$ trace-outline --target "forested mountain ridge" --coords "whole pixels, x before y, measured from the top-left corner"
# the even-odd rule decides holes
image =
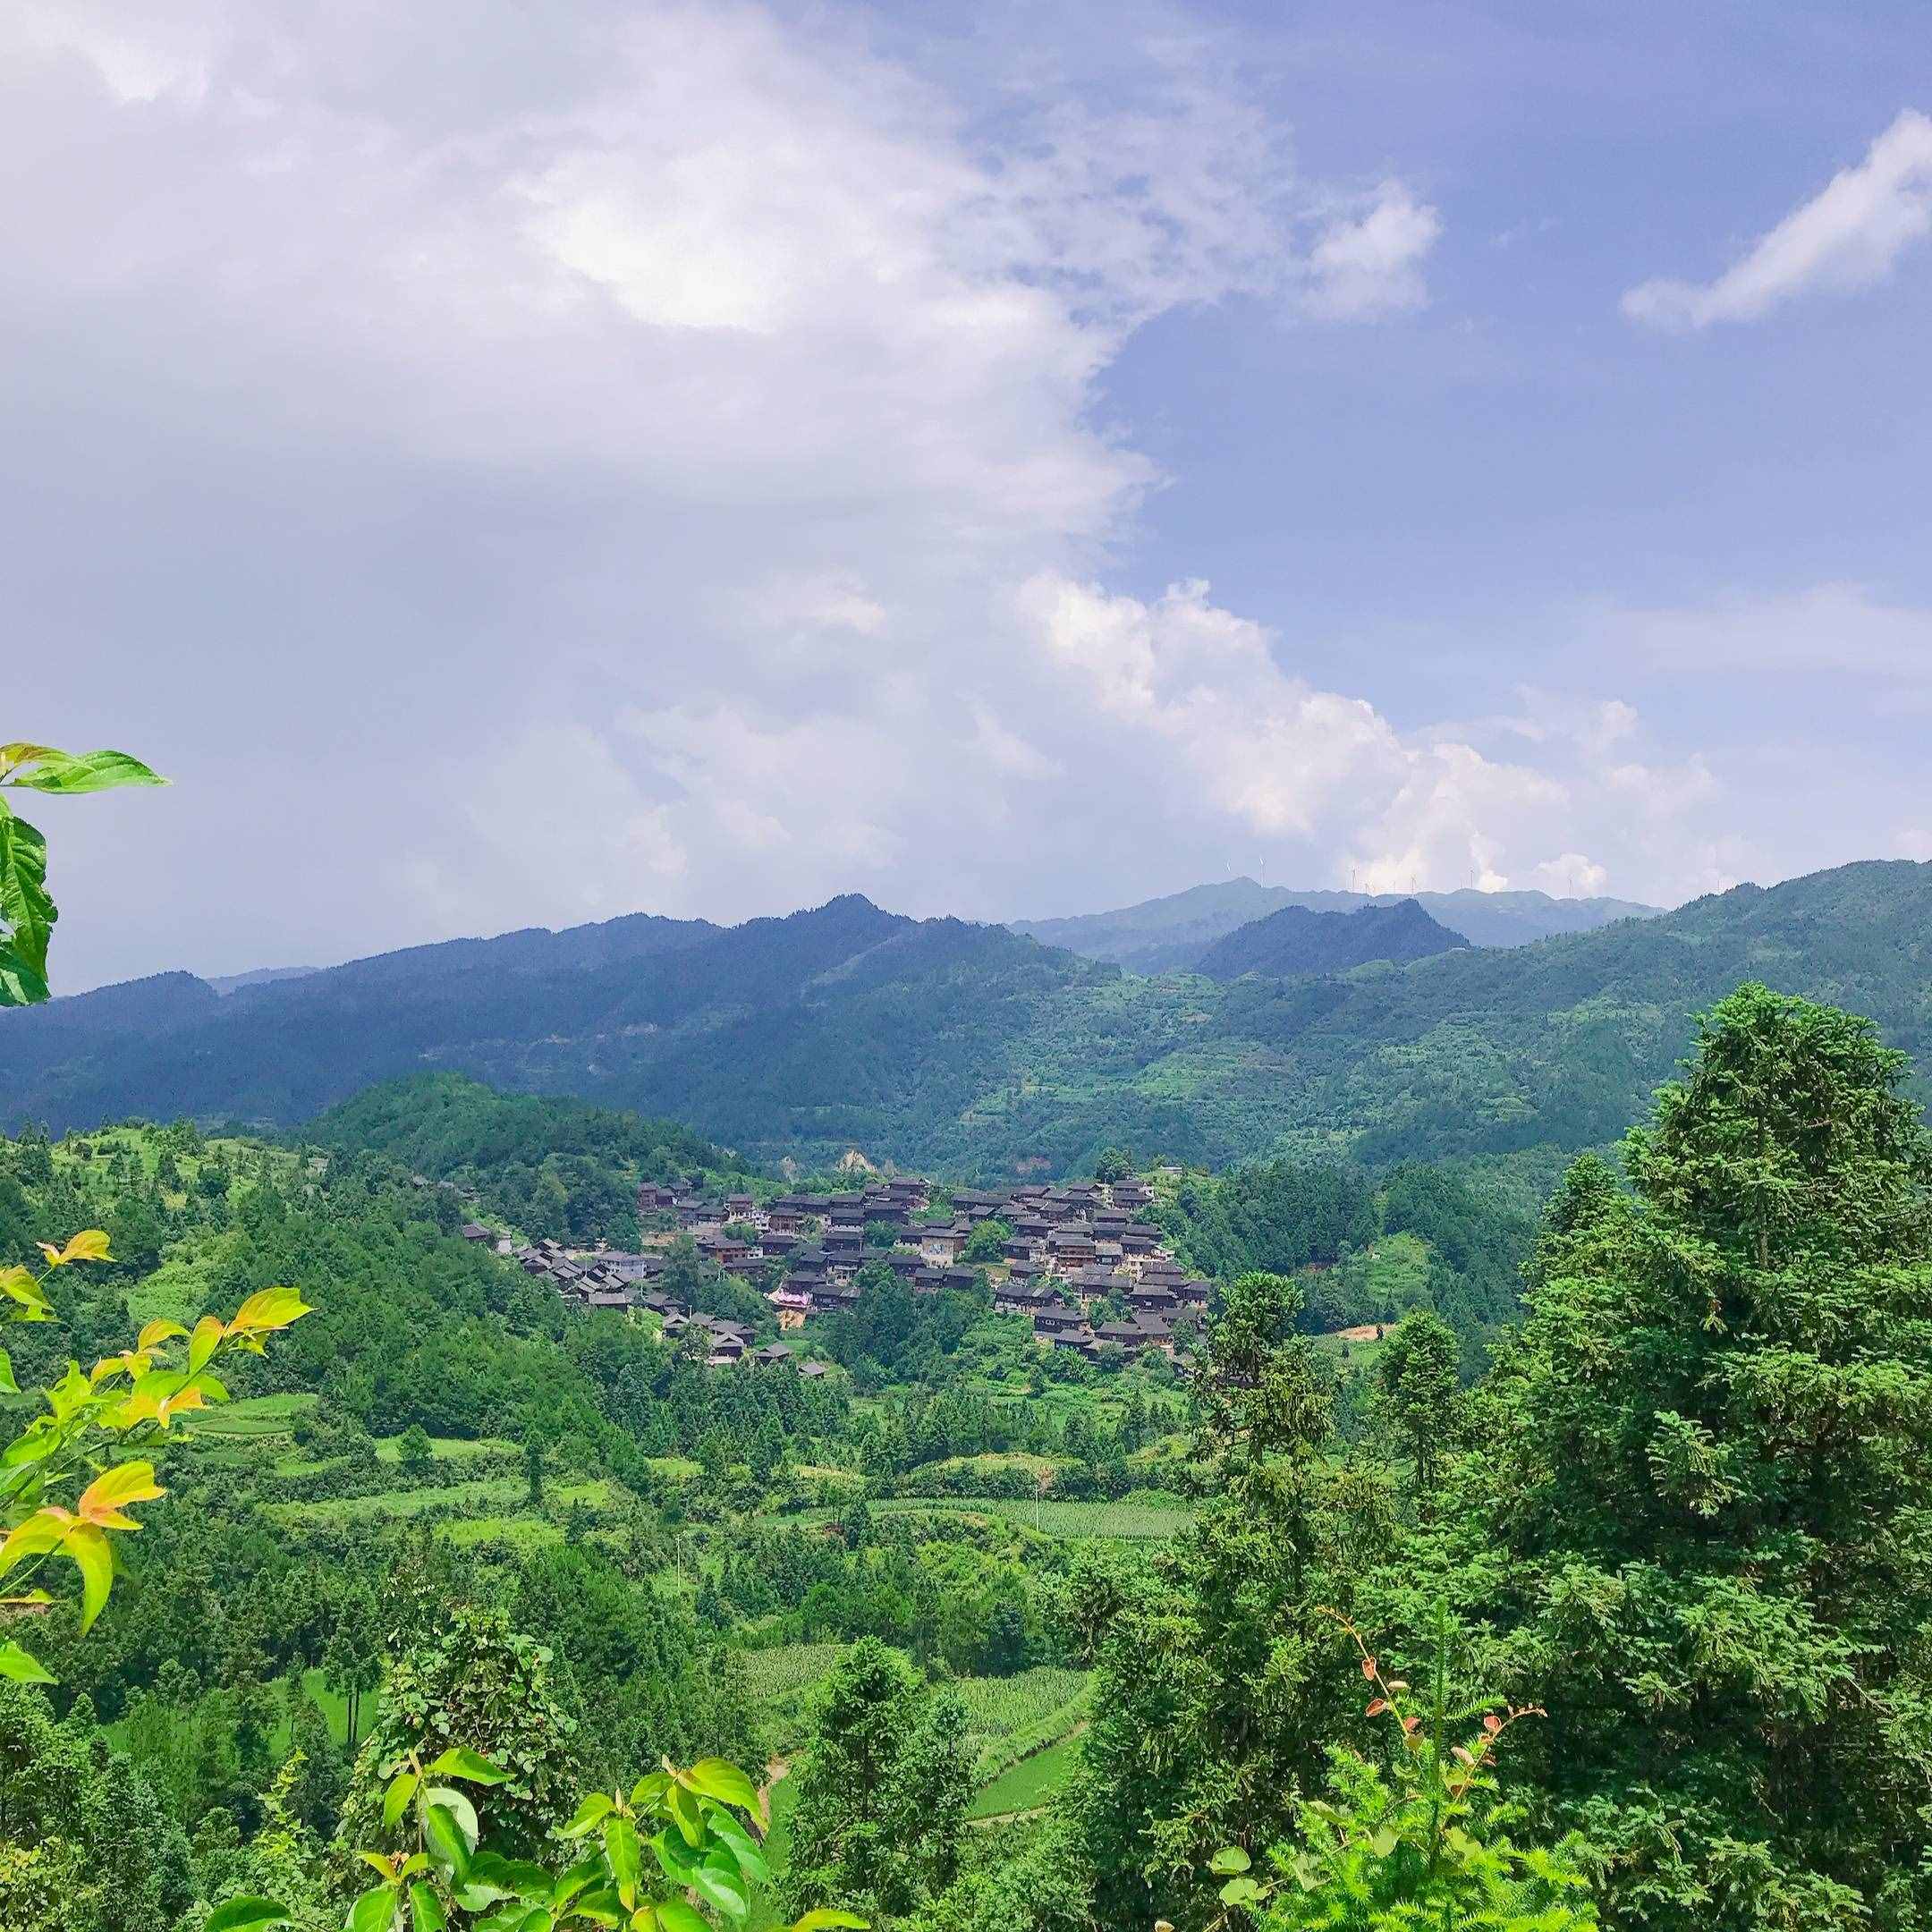
[[[1478,945],[1517,945],[1563,932],[1590,930],[1620,918],[1656,916],[1657,907],[1610,898],[1557,898],[1536,890],[1487,892],[1467,887],[1446,893],[1368,894],[1347,891],[1267,886],[1244,877],[1202,885],[1131,906],[1097,913],[1007,922],[1011,929],[1085,957],[1106,961],[1142,975],[1193,970],[1209,945],[1241,927],[1286,907],[1344,913],[1413,898],[1435,918]]]
[[[1249,972],[1278,978],[1335,974],[1381,960],[1400,965],[1469,945],[1462,935],[1439,923],[1412,898],[1390,906],[1368,905],[1349,912],[1318,911],[1292,905],[1241,927],[1208,947],[1192,970],[1224,984]]]
[[[1372,1162],[1599,1146],[1616,1134],[1674,1065],[1692,1014],[1747,978],[1871,1013],[1890,1042],[1923,1056],[1931,1033],[1932,867],[1892,860],[1848,866],[1767,888],[1741,886],[1671,912],[1509,949],[1461,949],[1403,967],[1363,967],[1343,976],[1214,983],[1194,976],[1141,979],[992,927],[902,918],[855,898],[729,929],[650,919],[425,948],[221,996],[188,975],[165,975],[0,1018],[0,1076],[8,1117],[64,1128],[134,1114],[292,1124],[373,1082],[428,1069],[460,1070],[506,1090],[563,1094],[677,1119],[750,1159],[835,1160],[847,1148],[964,1176],[1077,1171],[1107,1147],[1215,1166],[1283,1151],[1344,1153]]]

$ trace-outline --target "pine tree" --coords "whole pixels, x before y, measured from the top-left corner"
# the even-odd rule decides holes
[[[1932,1142],[1901,1089],[1907,1069],[1863,1020],[1750,985],[1706,1016],[1686,1077],[1659,1091],[1653,1124],[1626,1140],[1627,1195],[1598,1163],[1578,1165],[1559,1193],[1532,1270],[1531,1316],[1499,1379],[1478,1469],[1506,1568],[1520,1677],[1512,1693],[1548,1705],[1543,1775],[1561,1817],[1581,1826],[1612,1858],[1609,1919],[1657,1932],[1923,1926],[1932,1911],[1932,1873],[1921,1860],[1932,1816]]]

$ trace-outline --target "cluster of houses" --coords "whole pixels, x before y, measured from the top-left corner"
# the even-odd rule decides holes
[[[769,1294],[783,1328],[797,1327],[813,1312],[849,1306],[860,1297],[856,1275],[868,1262],[879,1259],[904,1277],[916,1292],[972,1284],[974,1272],[960,1261],[980,1223],[996,1219],[1009,1232],[997,1254],[1002,1273],[992,1287],[996,1311],[1027,1316],[1040,1344],[1097,1355],[1110,1343],[1131,1353],[1154,1349],[1173,1354],[1175,1326],[1196,1318],[1208,1300],[1208,1284],[1191,1277],[1165,1248],[1159,1229],[1140,1218],[1152,1196],[1143,1182],[1076,1182],[994,1191],[953,1190],[949,1221],[917,1218],[931,1199],[929,1183],[910,1177],[853,1194],[781,1196],[766,1208],[767,1226],[796,1244],[784,1250],[788,1272]],[[889,1250],[867,1245],[866,1224],[883,1221],[894,1229],[896,1242]]]
[[[980,1224],[994,1219],[1004,1226],[992,1286],[996,1312],[1027,1317],[1039,1345],[1097,1357],[1104,1349],[1174,1353],[1176,1331],[1198,1321],[1209,1299],[1209,1284],[1188,1275],[1143,1215],[1152,1196],[1143,1182],[1073,1182],[989,1191],[953,1189],[949,1218],[931,1216],[932,1185],[919,1177],[895,1177],[861,1190],[828,1194],[789,1193],[761,1202],[747,1193],[710,1199],[648,1182],[637,1190],[639,1212],[669,1218],[692,1237],[700,1256],[728,1270],[774,1263],[784,1270],[767,1293],[782,1331],[797,1331],[811,1315],[852,1308],[864,1293],[858,1276],[871,1263],[884,1264],[918,1294],[976,1286],[979,1274],[962,1258]],[[744,1326],[691,1310],[650,1284],[670,1265],[665,1252],[574,1254],[551,1240],[509,1250],[523,1267],[585,1307],[644,1310],[657,1316],[666,1332],[701,1331],[710,1364],[791,1365],[806,1376],[823,1375],[823,1365],[798,1358],[784,1340],[755,1349]],[[470,1239],[493,1240],[491,1231],[472,1224],[462,1232]],[[890,1246],[871,1229],[890,1230]]]
[[[808,1380],[821,1377],[827,1372],[823,1363],[801,1358],[783,1341],[754,1348],[749,1326],[691,1309],[647,1283],[667,1267],[667,1258],[661,1253],[574,1255],[554,1241],[547,1240],[508,1250],[528,1273],[550,1282],[564,1296],[589,1309],[641,1309],[657,1316],[665,1334],[675,1336],[689,1330],[703,1339],[708,1366],[791,1367]],[[489,1230],[464,1228],[465,1238],[491,1238]]]

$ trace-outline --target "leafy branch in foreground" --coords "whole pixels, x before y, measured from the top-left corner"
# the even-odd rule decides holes
[[[554,1932],[571,1926],[629,1928],[629,1932],[712,1932],[693,1896],[740,1926],[750,1917],[753,1886],[768,1879],[768,1867],[755,1832],[758,1790],[740,1767],[716,1757],[681,1769],[668,1761],[630,1790],[587,1795],[558,1835],[567,1841],[596,1840],[588,1854],[559,1874],[537,1860],[511,1859],[481,1847],[476,1808],[459,1786],[505,1784],[512,1775],[473,1750],[453,1747],[425,1766],[414,1752],[392,1768],[382,1805],[385,1830],[402,1837],[396,1849],[359,1853],[380,1877],[350,1908],[344,1932],[440,1932],[463,1919],[473,1932]],[[791,1932],[864,1928],[867,1920],[841,1910],[818,1910],[801,1916]]]
[[[1220,1899],[1267,1932],[1399,1932],[1425,1927],[1440,1932],[1571,1932],[1599,1923],[1589,1898],[1590,1849],[1575,1835],[1549,1848],[1518,1846],[1504,1829],[1522,1818],[1522,1809],[1501,1795],[1492,1765],[1500,1741],[1513,1724],[1541,1710],[1497,1705],[1494,1699],[1458,1704],[1449,1691],[1446,1610],[1440,1613],[1429,1694],[1418,1698],[1405,1680],[1387,1675],[1353,1623],[1336,1616],[1357,1646],[1363,1675],[1374,1691],[1365,1714],[1387,1718],[1397,1733],[1387,1772],[1346,1747],[1331,1747],[1333,1798],[1306,1801],[1298,1808],[1301,1844],[1271,1846],[1272,1881],[1256,1877],[1248,1852],[1231,1846],[1216,1854],[1210,1868],[1227,1877]]]
[[[0,1007],[36,1004],[48,999],[47,951],[58,911],[47,887],[47,848],[44,835],[15,814],[4,796],[0,796]],[[75,755],[27,741],[0,745],[0,790],[24,790],[66,795],[166,783],[148,767],[124,753],[106,750]]]
[[[111,1537],[141,1528],[127,1510],[164,1495],[151,1460],[128,1453],[164,1440],[179,1416],[227,1400],[228,1391],[213,1369],[228,1354],[263,1352],[264,1338],[309,1312],[294,1289],[273,1286],[249,1296],[229,1320],[204,1314],[191,1330],[169,1320],[150,1321],[132,1348],[98,1360],[89,1373],[70,1360],[64,1376],[38,1394],[45,1409],[0,1451],[0,1620],[44,1614],[55,1599],[35,1579],[55,1558],[73,1565],[80,1583],[80,1630],[89,1630],[109,1598],[114,1567]],[[0,1267],[0,1292],[10,1322],[46,1322],[58,1319],[46,1284],[62,1267],[111,1259],[108,1234],[97,1229],[76,1233],[62,1247],[40,1243],[46,1264],[38,1274],[19,1265]],[[0,1674],[21,1682],[50,1682],[51,1676],[21,1644],[0,1639]],[[0,1349],[0,1394],[21,1395],[7,1353]]]

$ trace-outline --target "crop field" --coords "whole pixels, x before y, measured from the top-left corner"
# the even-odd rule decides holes
[[[432,1437],[430,1443],[432,1459],[441,1461],[459,1461],[486,1456],[498,1453],[515,1453],[517,1445],[503,1440]],[[400,1462],[402,1436],[377,1438],[377,1454],[379,1461],[388,1463]]]
[[[1013,1500],[954,1497],[886,1499],[869,1504],[873,1515],[947,1513],[990,1521],[1003,1521],[1051,1538],[1159,1540],[1175,1534],[1193,1520],[1191,1507],[1176,1496],[1113,1501]],[[802,1523],[826,1522],[837,1517],[835,1510],[816,1509],[800,1513],[787,1520]]]
[[[976,1793],[969,1808],[969,1817],[978,1820],[1043,1807],[1065,1782],[1077,1762],[1079,1737],[1069,1735],[1014,1764]]]
[[[741,1652],[741,1665],[753,1706],[761,1706],[818,1682],[828,1674],[846,1647],[838,1643],[807,1643],[784,1645]]]
[[[1073,1722],[1071,1712],[1085,1690],[1089,1681],[1085,1672],[1044,1665],[1004,1678],[983,1677],[960,1679],[952,1686],[967,1707],[969,1739],[979,1748],[1028,1733],[1067,1712],[1067,1720],[1048,1733],[1049,1737],[1064,1733]]]
[[[256,1438],[287,1434],[297,1421],[312,1413],[319,1399],[312,1393],[283,1393],[247,1398],[193,1413],[191,1425],[196,1436]]]
[[[528,1496],[523,1478],[505,1476],[450,1485],[400,1488],[364,1496],[331,1498],[309,1502],[281,1502],[266,1506],[286,1521],[339,1523],[409,1518],[441,1510],[492,1512],[505,1517]],[[551,1487],[547,1498],[563,1505],[580,1501],[591,1507],[607,1506],[619,1494],[614,1485],[602,1479]]]

